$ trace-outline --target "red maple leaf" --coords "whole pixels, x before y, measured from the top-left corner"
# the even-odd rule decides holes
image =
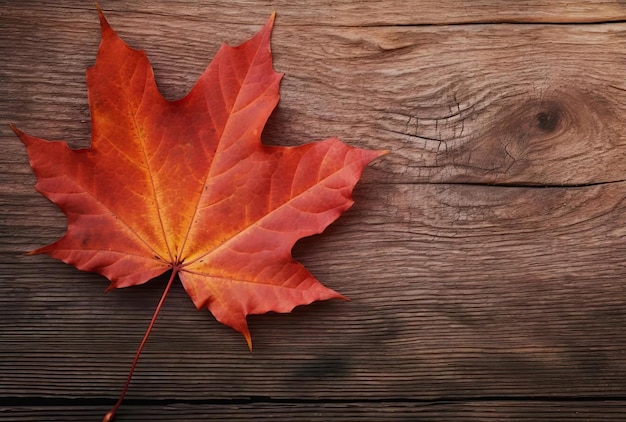
[[[30,161],[38,180],[36,189],[60,207],[69,219],[67,232],[59,241],[31,252],[44,253],[86,271],[96,272],[111,280],[110,289],[141,284],[171,269],[171,277],[133,364],[130,376],[165,296],[177,275],[197,308],[207,307],[217,320],[241,332],[252,347],[245,316],[271,311],[290,312],[295,306],[343,296],[326,287],[290,256],[294,243],[300,238],[321,232],[353,204],[351,193],[367,163],[386,152],[349,147],[335,138],[296,147],[273,147],[262,145],[259,135],[277,103],[281,74],[273,72],[270,44],[273,16],[259,33],[239,47],[223,46],[187,96],[177,101],[165,101],[156,87],[153,71],[144,52],[131,49],[117,36],[99,10],[102,38],[95,65],[86,72],[92,123],[92,148],[72,151],[66,143],[43,140],[14,129],[27,148]],[[128,381],[119,402],[107,418],[111,419],[128,386]]]

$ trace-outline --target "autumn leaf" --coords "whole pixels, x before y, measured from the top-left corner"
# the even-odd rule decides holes
[[[343,296],[326,287],[290,256],[292,247],[298,239],[321,232],[353,204],[352,191],[367,163],[386,152],[349,147],[335,138],[296,147],[266,147],[259,139],[264,126],[277,103],[281,74],[273,72],[270,44],[274,15],[257,35],[238,47],[223,46],[187,96],[177,101],[165,101],[156,87],[153,71],[144,52],[131,49],[117,36],[99,10],[102,38],[95,65],[86,72],[92,123],[92,143],[89,149],[71,150],[66,143],[43,140],[14,129],[27,148],[30,161],[38,180],[36,188],[65,212],[69,226],[63,238],[31,253],[44,253],[86,271],[96,272],[110,279],[109,289],[139,285],[171,269],[171,277],[134,362],[133,367],[167,293],[176,275],[198,309],[207,307],[217,320],[240,332],[252,348],[246,315],[270,312],[289,312],[296,306]]]

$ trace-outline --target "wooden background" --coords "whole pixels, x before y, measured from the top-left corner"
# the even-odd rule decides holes
[[[278,14],[272,41],[276,70],[284,73],[281,102],[263,135],[267,144],[295,145],[335,135],[354,146],[393,151],[368,168],[355,192],[356,205],[323,234],[297,243],[294,253],[323,283],[350,297],[352,302],[330,301],[296,309],[292,314],[249,317],[255,348],[250,354],[241,335],[216,322],[207,311],[197,312],[180,285],[171,292],[141,360],[117,421],[229,420],[322,421],[626,420],[626,1],[574,0],[426,0],[420,1],[228,0],[100,0],[111,25],[132,47],[145,49],[154,66],[159,87],[169,100],[185,95],[223,41],[237,45],[259,30],[273,10]],[[136,349],[164,287],[165,280],[103,294],[108,281],[44,256],[25,256],[20,253],[50,243],[66,231],[62,212],[36,192],[25,149],[7,125],[11,122],[32,135],[68,141],[74,148],[89,146],[90,128],[84,70],[93,64],[99,41],[99,24],[93,2],[80,0],[0,0],[0,421],[98,421],[115,402]]]

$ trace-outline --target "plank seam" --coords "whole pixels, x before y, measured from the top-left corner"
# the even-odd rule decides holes
[[[293,25],[285,24],[284,26],[298,27],[305,26],[316,26],[358,28],[383,28],[406,27],[410,28],[429,27],[462,26],[478,26],[501,25],[534,25],[557,26],[588,25],[609,25],[622,24],[626,23],[626,19],[617,18],[616,20],[578,21],[561,22],[551,21],[529,20],[499,20],[465,21],[442,23],[428,23],[382,24],[346,25],[307,25],[303,24]]]
[[[611,401],[615,402],[626,401],[626,395],[572,396],[551,396],[488,396],[466,397],[444,397],[433,399],[407,398],[338,399],[329,398],[319,399],[300,399],[274,398],[266,396],[255,396],[230,399],[126,399],[124,404],[130,406],[158,406],[182,404],[187,405],[244,405],[265,404],[288,405],[299,404],[303,405],[312,404],[397,404],[409,403],[438,405],[483,403],[488,402],[509,402],[513,401],[543,403],[547,402],[558,403],[594,403]],[[38,407],[100,406],[110,406],[117,400],[110,398],[53,398],[31,397],[0,397],[0,408],[23,407],[31,406],[36,402]]]

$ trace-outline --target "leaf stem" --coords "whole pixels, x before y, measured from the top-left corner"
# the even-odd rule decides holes
[[[179,269],[179,266],[175,266],[173,270],[167,285],[155,310],[150,323],[147,329],[136,353],[132,364],[125,384],[118,400],[114,406],[107,412],[103,419],[103,422],[112,422],[119,407],[120,407],[129,387],[133,374],[141,353],[145,345],[155,323],[161,308],[170,289]]]

